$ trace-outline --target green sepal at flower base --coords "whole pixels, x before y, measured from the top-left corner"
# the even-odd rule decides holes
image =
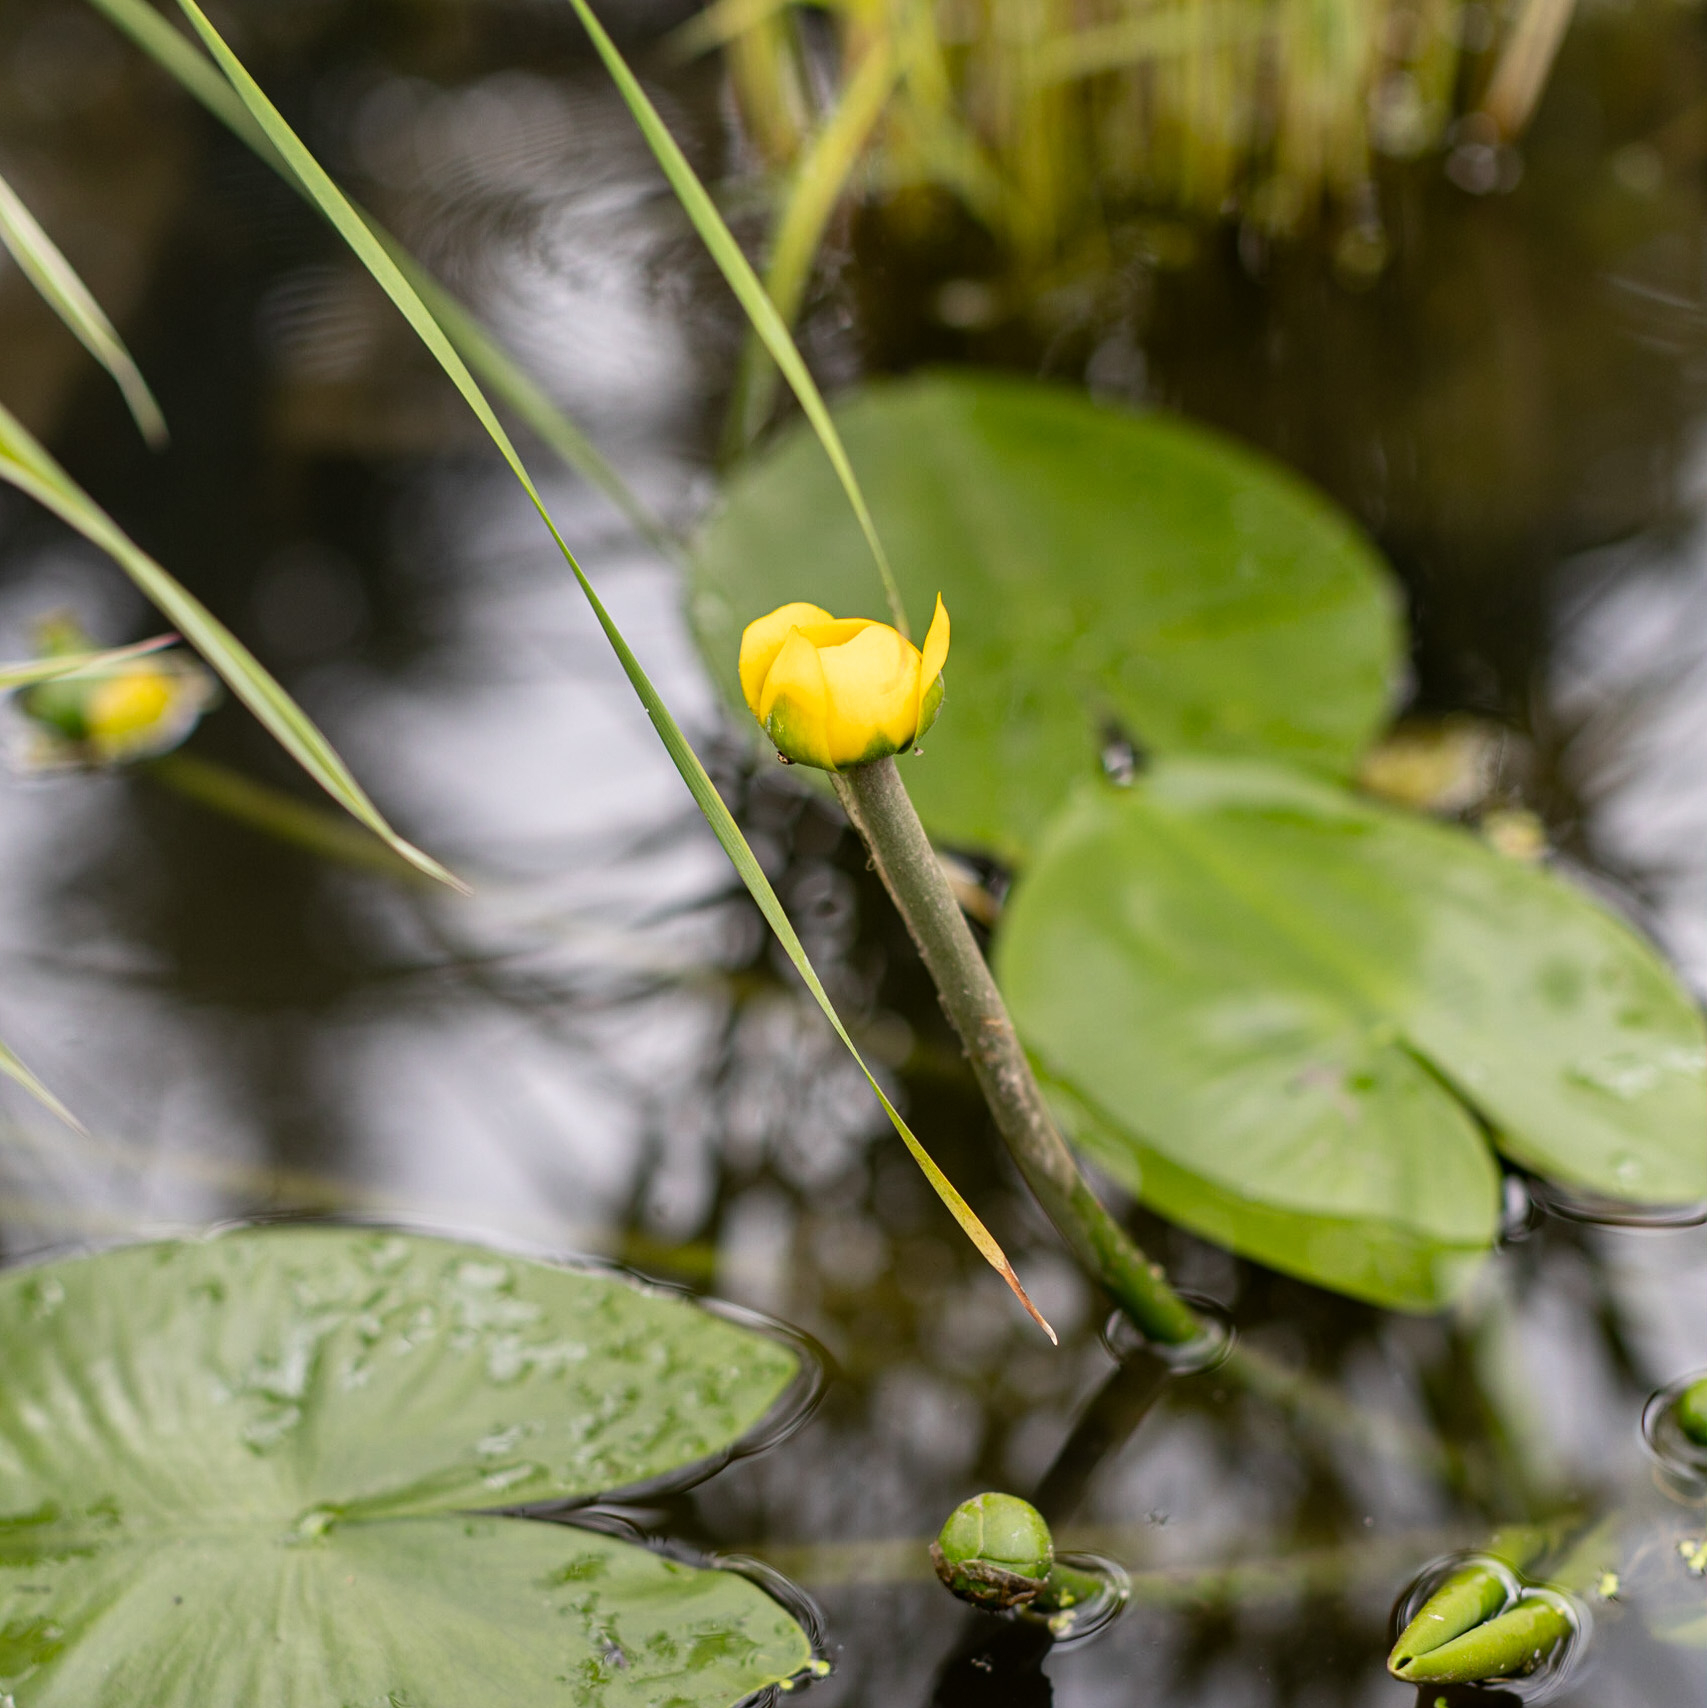
[[[218,696],[213,676],[187,654],[174,652],[135,658],[122,664],[38,684],[20,696],[20,707],[35,728],[37,743],[30,762],[42,768],[83,765],[106,766],[157,756],[180,746]],[[45,619],[37,629],[37,652],[44,657],[68,656],[93,651],[93,644],[73,619],[62,615]]]
[[[832,772],[890,757],[911,747],[934,723],[944,696],[942,672],[951,641],[948,615],[939,594],[922,651],[890,625],[860,618],[838,619],[814,604],[790,602],[748,625],[741,640],[739,671],[745,701],[783,759]]]

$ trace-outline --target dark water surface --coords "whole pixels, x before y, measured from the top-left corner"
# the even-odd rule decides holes
[[[175,430],[164,458],[140,448],[113,393],[10,271],[0,272],[0,389],[78,478],[280,673],[406,832],[475,882],[469,903],[333,866],[208,813],[145,774],[10,779],[0,789],[0,1030],[90,1123],[80,1140],[8,1094],[0,1137],[0,1237],[6,1257],[262,1212],[350,1212],[422,1222],[535,1250],[595,1252],[784,1317],[828,1347],[837,1374],[817,1419],[787,1443],[631,1519],[709,1548],[765,1558],[819,1600],[836,1666],[818,1702],[1335,1708],[1412,1701],[1383,1671],[1389,1610],[1417,1568],[1507,1520],[1657,1498],[1637,1428],[1647,1392],[1707,1362],[1707,1233],[1610,1229],[1514,1206],[1514,1240],[1450,1316],[1409,1320],[1334,1299],[1136,1218],[1178,1280],[1231,1310],[1243,1343],[1331,1384],[1342,1409],[1311,1416],[1207,1372],[1168,1380],[1105,1349],[1101,1307],[1015,1184],[901,930],[839,821],[727,728],[683,628],[674,571],[541,453],[548,499],[637,649],[715,768],[827,980],[938,1157],[1006,1245],[1064,1342],[1050,1350],[951,1227],[742,900],[546,537],[401,324],[291,193],[72,0],[13,0],[0,14],[0,162],[121,323]],[[1386,185],[1396,258],[1376,284],[1350,290],[1315,251],[1142,226],[1114,287],[976,330],[944,322],[942,290],[988,262],[945,237],[903,246],[869,218],[842,235],[848,265],[816,300],[806,338],[827,379],[945,359],[991,362],[1193,412],[1294,461],[1365,519],[1406,579],[1418,628],[1414,702],[1503,720],[1520,789],[1566,855],[1647,923],[1707,989],[1707,458],[1707,31],[1695,10],[1598,7],[1574,32],[1510,194],[1471,196],[1428,160]],[[685,525],[703,506],[740,323],[567,15],[543,0],[297,0],[232,8],[240,48],[314,145],[505,337],[666,517]],[[1133,1607],[1098,1639],[1050,1653],[1026,1630],[978,1622],[933,1584],[923,1545],[956,1501],[986,1485],[1038,1492],[1065,1543],[1111,1554],[1134,1574]],[[69,604],[104,641],[147,633],[150,619],[115,569],[15,497],[0,494],[0,657],[20,657],[39,614]],[[1611,1600],[1561,1703],[1682,1708],[1707,1698],[1707,1650],[1659,1645]],[[645,50],[680,11],[634,4],[622,15],[668,115],[709,172],[728,166],[714,69],[669,69]],[[227,704],[195,736],[191,751],[295,791],[303,785],[242,711]]]

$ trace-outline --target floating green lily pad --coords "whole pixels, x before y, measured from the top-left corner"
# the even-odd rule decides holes
[[[1394,593],[1380,559],[1354,525],[1326,499],[1268,460],[1178,418],[1100,406],[1068,391],[1025,381],[956,373],[869,387],[843,401],[835,415],[917,624],[941,590],[954,625],[944,712],[905,777],[927,825],[938,838],[1021,858],[1078,779],[1096,775],[1110,723],[1153,750],[1269,755],[1335,775],[1348,775],[1387,712],[1404,642]],[[691,614],[706,656],[745,723],[734,667],[744,624],[786,602],[807,599],[839,615],[888,618],[871,555],[813,435],[792,431],[738,472],[697,548]]]
[[[1499,1188],[1492,1148],[1568,1189],[1634,1203],[1677,1205],[1707,1197],[1707,1034],[1696,1006],[1648,943],[1557,876],[1501,858],[1469,834],[1388,809],[1278,766],[1204,759],[1164,761],[1126,790],[1092,786],[1066,814],[1009,901],[998,940],[998,970],[1018,1025],[1085,1150],[1165,1216],[1275,1267],[1383,1304],[1424,1310],[1452,1296],[1496,1233]]]
[[[223,1708],[431,1708],[440,1703],[721,1708],[800,1671],[811,1659],[806,1633],[780,1605],[739,1575],[686,1565],[609,1536],[477,1509],[579,1499],[715,1459],[753,1429],[799,1374],[795,1354],[777,1341],[640,1286],[430,1238],[327,1228],[279,1228],[119,1250],[0,1276],[0,1697],[27,1708]]]

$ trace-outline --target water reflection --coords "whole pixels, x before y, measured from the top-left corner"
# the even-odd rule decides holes
[[[139,774],[8,783],[0,795],[0,1024],[98,1135],[79,1140],[6,1094],[0,1232],[10,1252],[271,1208],[357,1208],[610,1255],[777,1314],[817,1336],[841,1375],[809,1429],[691,1493],[640,1505],[633,1517],[768,1561],[820,1597],[836,1672],[813,1691],[823,1703],[1398,1705],[1411,1699],[1382,1669],[1387,1615],[1423,1561],[1477,1544],[1498,1521],[1633,1502],[1649,1486],[1636,1420],[1650,1388],[1707,1363],[1707,1233],[1594,1228],[1542,1213],[1458,1310],[1438,1321],[1382,1316],[1240,1263],[1149,1222],[1141,1230],[1181,1282],[1211,1296],[1239,1323],[1238,1380],[1227,1368],[1176,1373],[1099,1337],[1100,1307],[995,1153],[969,1078],[893,913],[834,814],[789,777],[725,743],[710,688],[684,633],[674,572],[587,487],[553,474],[546,495],[650,671],[708,756],[849,1021],[931,1147],[1013,1255],[1064,1347],[1054,1352],[948,1225],[841,1051],[776,962],[557,559],[456,404],[308,213],[119,53],[98,51],[101,126],[70,148],[70,105],[0,104],[0,152],[108,209],[147,164],[170,189],[63,237],[97,282],[104,244],[112,292],[179,439],[163,462],[136,444],[101,378],[55,359],[38,376],[29,417],[134,531],[241,628],[410,833],[477,886],[472,904],[318,863],[221,820]],[[1279,258],[1260,284],[1207,249],[1185,273],[1137,264],[1134,298],[1096,326],[1049,334],[919,329],[940,281],[913,255],[866,256],[824,314],[866,303],[859,335],[874,366],[969,353],[1168,398],[1238,427],[1308,466],[1387,535],[1422,602],[1421,700],[1535,723],[1545,765],[1532,804],[1567,847],[1634,880],[1692,975],[1707,987],[1698,551],[1691,534],[1594,565],[1598,597],[1548,610],[1545,571],[1563,551],[1669,514],[1677,426],[1697,411],[1704,333],[1666,270],[1698,248],[1700,210],[1654,198],[1631,160],[1593,179],[1594,219],[1567,167],[1582,154],[1567,109],[1538,130],[1523,189],[1470,207],[1449,184],[1420,180],[1402,250],[1374,293],[1344,298],[1303,257]],[[388,38],[384,21],[347,7],[247,9],[259,64],[367,198],[487,315],[673,523],[693,515],[738,328],[603,85],[564,24],[525,7],[445,8]],[[1096,1642],[1046,1653],[1033,1632],[967,1624],[931,1576],[924,1544],[959,1498],[1010,1486],[1043,1501],[1063,1545],[1117,1557],[1132,1575],[1133,1606]],[[12,499],[0,503],[0,654],[43,608],[69,604],[103,638],[140,632],[143,616],[115,573]],[[1617,1708],[1700,1701],[1703,1651],[1661,1645],[1636,1611],[1599,1618],[1592,1665],[1560,1701]],[[93,50],[69,0],[0,19],[7,90]],[[297,785],[242,712],[227,706],[197,736],[197,752],[284,787]],[[682,76],[664,90],[689,133],[715,142],[713,86]],[[7,382],[39,373],[0,279]],[[1309,1371],[1334,1404],[1304,1405],[1290,1373]],[[1552,648],[1544,707],[1530,701],[1531,667]]]

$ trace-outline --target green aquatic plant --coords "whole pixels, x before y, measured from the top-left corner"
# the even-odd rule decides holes
[[[1403,1654],[1396,1649],[1388,1664],[1393,1676],[1409,1684],[1473,1684],[1529,1676],[1547,1663],[1573,1636],[1578,1626],[1564,1599],[1541,1590],[1521,1593],[1514,1603],[1496,1616],[1435,1647]]]
[[[21,696],[20,706],[35,728],[36,746],[30,763],[42,767],[82,764],[109,766],[158,756],[182,744],[215,698],[216,684],[210,673],[188,656],[151,646],[118,664],[110,656],[98,667],[55,676],[28,688]],[[37,647],[44,659],[91,656],[94,645],[73,618],[61,616],[38,624]]]
[[[466,402],[523,489],[579,586],[689,792],[837,1036],[855,1060],[891,1123],[943,1204],[1033,1317],[1046,1328],[1001,1248],[907,1125],[867,1065],[826,992],[776,894],[708,774],[569,547],[472,368],[473,359],[538,408],[544,405],[536,387],[512,383],[513,363],[458,310],[442,320],[434,305],[443,295],[340,190],[192,0],[180,0],[181,9],[228,87],[216,95],[208,63],[139,0],[92,0],[281,172],[321,212],[396,306]],[[890,598],[899,632],[907,627],[881,543],[816,385],[714,205],[597,20],[577,1],[577,11],[667,176],[737,295],[794,385]],[[122,561],[198,645],[213,633],[207,613],[189,607],[170,579],[88,503],[54,505],[52,487],[43,499]],[[300,737],[279,715],[280,709],[254,697],[255,682],[241,671],[227,681],[276,731]],[[567,423],[553,443],[574,448],[575,432]],[[426,857],[399,842],[396,850],[419,865]],[[475,333],[468,358],[453,337]],[[219,631],[224,652],[237,647],[235,639]],[[324,769],[337,757],[327,749],[320,757]],[[345,773],[352,800],[360,791]]]
[[[926,830],[948,845],[994,854],[1017,872],[993,933],[1000,988],[1054,1112],[1082,1153],[1169,1219],[1275,1267],[1387,1306],[1431,1310],[1458,1294],[1497,1237],[1501,1155],[1570,1192],[1625,1203],[1687,1205],[1707,1195],[1707,1033],[1696,1005],[1652,947],[1576,887],[1463,831],[1370,801],[1347,788],[1390,709],[1403,637],[1381,560],[1348,520],[1281,470],[1188,424],[1129,414],[1024,381],[941,375],[869,388],[840,406],[842,426],[907,592],[939,587],[957,615],[953,701],[906,774]],[[735,635],[743,618],[798,595],[803,561],[829,609],[856,609],[862,546],[798,433],[784,438],[738,476],[698,542],[692,611],[705,654],[738,705]],[[837,781],[844,794],[867,788],[868,767]]]
[[[1581,1632],[1581,1615],[1558,1589],[1527,1585],[1520,1574],[1558,1548],[1560,1527],[1521,1526],[1495,1534],[1484,1553],[1467,1558],[1435,1586],[1396,1639],[1387,1661],[1388,1671],[1403,1682],[1421,1684],[1476,1684],[1528,1676],[1558,1657]]]
[[[835,619],[815,604],[790,603],[745,627],[738,665],[746,704],[785,760],[833,772],[903,752],[927,735],[941,707],[944,690],[942,672],[950,644],[949,618],[939,595],[922,652],[890,626],[861,619]]]
[[[106,369],[119,387],[139,431],[154,449],[163,448],[169,438],[164,418],[144,378],[98,302],[10,184],[0,176],[0,240],[37,291],[94,358]]]
[[[954,6],[893,6],[882,0],[715,0],[675,38],[684,56],[720,50],[745,140],[774,185],[768,285],[786,321],[801,309],[813,254],[840,199],[881,223],[887,243],[900,247],[957,219],[982,229],[997,250],[992,292],[1004,313],[1038,312],[1063,282],[1105,282],[1159,214],[1215,223],[1232,217],[1271,237],[1327,226],[1340,273],[1358,283],[1380,273],[1389,250],[1379,191],[1383,165],[1434,154],[1460,127],[1488,153],[1526,128],[1574,9],[1574,0],[1529,0],[1495,12],[1457,0],[1042,0],[1030,5],[968,0]],[[732,446],[749,443],[768,413],[760,345],[752,342],[730,416]]]
[[[1109,743],[1130,740],[1155,753],[1204,752],[1277,758],[1347,780],[1388,719],[1403,667],[1405,635],[1396,587],[1374,547],[1351,519],[1297,477],[1219,435],[1159,412],[1136,415],[1036,381],[958,371],[873,383],[839,398],[835,415],[908,597],[921,605],[939,591],[957,621],[954,709],[931,730],[927,763],[909,772],[922,817],[936,837],[1023,864],[1076,783],[1101,777]],[[739,636],[752,618],[797,597],[839,613],[869,610],[874,589],[861,533],[836,502],[836,486],[808,434],[784,433],[733,475],[695,543],[689,612],[705,658],[737,710]]]
[[[1675,1419],[1680,1430],[1694,1444],[1707,1448],[1707,1377],[1702,1377],[1689,1384],[1678,1397],[1675,1408]]]
[[[713,1468],[757,1429],[804,1377],[790,1345],[652,1288],[419,1235],[314,1226],[257,1228],[14,1269],[0,1279],[0,1342],[9,1375],[0,1406],[0,1692],[31,1708],[277,1708],[297,1703],[503,1702],[525,1708],[573,1700],[617,1708],[667,1700],[688,1708],[721,1708],[813,1668],[811,1643],[795,1617],[751,1581],[610,1535],[513,1514]]]
[[[1053,1539],[1048,1525],[1030,1503],[1005,1493],[989,1492],[972,1498],[955,1507],[931,1547],[932,1562],[939,1578],[953,1594],[976,1605],[1003,1611],[1036,1600],[1044,1589],[1054,1563]]]
[[[986,1492],[961,1503],[949,1516],[929,1550],[938,1579],[956,1597],[987,1612],[1021,1614],[1053,1623],[1064,1633],[1071,1628],[1074,1611],[1107,1595],[1110,1586],[1101,1576],[1058,1560],[1049,1526],[1032,1504],[1006,1493]]]

